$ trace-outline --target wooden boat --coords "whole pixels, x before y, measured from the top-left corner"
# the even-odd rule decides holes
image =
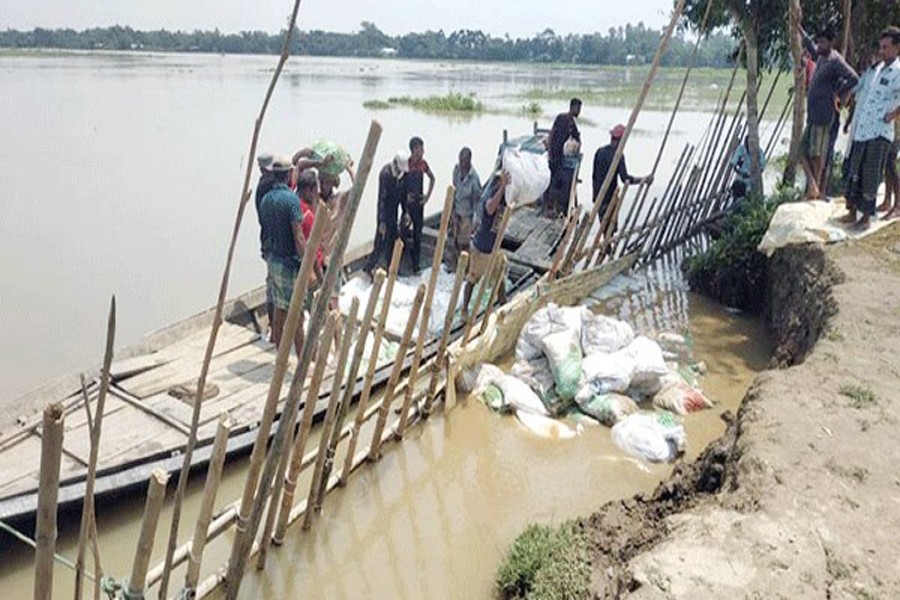
[[[111,371],[111,385],[104,418],[95,491],[97,497],[109,496],[146,484],[154,468],[176,473],[181,468],[182,454],[188,438],[193,402],[191,388],[200,371],[212,316],[212,309],[147,336],[141,343],[117,352]],[[201,468],[208,462],[219,413],[227,410],[233,423],[227,449],[230,457],[248,452],[252,448],[273,369],[276,348],[263,338],[266,330],[265,292],[262,286],[227,303],[210,370],[192,468]],[[41,441],[40,415],[35,415],[0,434],[0,520],[14,520],[30,516],[36,511]],[[40,407],[49,402],[61,402],[66,414],[59,498],[59,506],[79,505],[83,498],[90,445],[83,391],[77,376],[69,376],[17,400],[23,406]],[[548,270],[563,233],[565,219],[545,219],[537,208],[525,207],[514,212],[501,245],[508,258],[507,289],[511,296],[534,285],[542,274]],[[440,214],[426,219],[422,255],[429,263],[437,241]],[[345,281],[361,272],[369,249],[365,247],[346,260],[343,274]],[[376,369],[375,386],[385,383],[395,360],[386,360]],[[96,402],[99,386],[94,381],[87,386],[89,402]],[[286,397],[295,361],[293,357],[282,391],[282,403]],[[438,340],[433,338],[425,347],[425,360],[437,351]],[[315,410],[318,417],[324,413],[327,399],[324,391]],[[456,322],[450,340],[459,338],[463,324]],[[387,330],[386,339],[396,341],[403,332]],[[354,383],[358,395],[362,385],[362,376]],[[329,390],[330,373],[320,389]],[[411,352],[404,357],[407,368],[412,359]]]

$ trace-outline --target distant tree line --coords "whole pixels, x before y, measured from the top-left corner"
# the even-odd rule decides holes
[[[383,32],[373,23],[363,22],[359,31],[352,33],[340,33],[317,30],[296,32],[291,53],[302,55],[373,57],[387,55],[415,59],[454,59],[484,61],[537,62],[613,65],[650,63],[662,32],[646,26],[642,23],[609,29],[607,33],[559,35],[549,28],[530,38],[495,37],[478,30],[463,29],[447,34],[442,30],[391,36]],[[164,30],[138,31],[128,27],[115,26],[83,30],[37,28],[31,31],[0,30],[0,47],[24,49],[45,48],[80,50],[143,50],[158,51],[251,54],[278,54],[281,50],[284,33],[274,34],[259,31],[224,34],[218,30],[185,32]],[[697,66],[723,67],[732,64],[737,42],[729,35],[716,31],[701,46],[697,60]],[[693,41],[678,34],[671,42],[662,64],[672,66],[687,66],[693,48]]]

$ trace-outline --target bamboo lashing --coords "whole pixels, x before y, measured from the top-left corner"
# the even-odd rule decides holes
[[[81,379],[85,405],[89,418],[90,448],[81,521],[75,565],[75,587],[74,598],[78,600],[82,597],[82,589],[86,544],[89,538],[93,538],[93,546],[95,550],[95,567],[98,567],[96,558],[99,553],[97,548],[98,542],[92,534],[95,515],[94,490],[101,432],[106,400],[110,383],[110,371],[113,355],[116,325],[116,299],[113,294],[110,303],[107,326],[106,343],[95,415],[91,418],[90,406],[83,375]]]
[[[142,598],[145,590],[147,574],[158,522],[165,496],[165,487],[169,478],[168,474],[159,469],[155,469],[151,475],[149,482],[144,512],[141,524],[137,547],[130,576],[123,586],[127,591],[127,597],[134,598]]]
[[[395,390],[398,384],[404,365],[403,356],[405,356],[418,318],[425,294],[425,284],[420,284],[417,291],[405,329],[397,350],[397,358],[384,391],[384,396],[381,403],[368,455],[370,460],[376,460],[380,457],[381,437],[387,421]]]
[[[223,470],[228,438],[231,428],[231,422],[227,413],[222,412],[219,417],[202,498],[200,512],[197,519],[190,551],[188,567],[185,579],[184,590],[189,593],[195,589],[199,580],[200,569],[207,539],[207,535]]]
[[[43,413],[43,428],[41,434],[41,449],[38,497],[38,507],[36,515],[35,542],[35,575],[34,596],[35,600],[52,600],[54,558],[58,533],[57,526],[57,508],[64,428],[64,413],[61,404],[55,403],[47,406]]]
[[[297,412],[300,394],[312,359],[315,344],[307,341],[302,350],[283,412],[268,454],[258,487],[263,493],[257,494],[248,520],[243,511],[238,524],[227,576],[226,600],[236,600],[250,548],[259,526],[266,502],[266,492],[270,487],[289,433],[288,423],[293,423]],[[365,185],[372,167],[374,157],[382,129],[379,123],[372,121],[352,189],[350,193],[332,254],[332,264],[341,265]],[[327,270],[322,288],[326,292],[319,295],[310,320],[309,332],[320,331],[325,320],[330,300],[330,291],[334,289],[340,269],[332,268]]]
[[[372,389],[374,374],[376,369],[386,322],[390,307],[394,287],[403,251],[403,243],[398,238],[395,242],[387,279],[382,307],[374,332],[372,352],[370,356],[359,401],[358,400],[356,416],[348,444],[347,456],[340,477],[340,484],[345,485],[352,469],[352,463],[363,423],[364,414],[367,409]]]
[[[330,441],[330,432],[334,425],[342,396],[341,391],[344,370],[348,359],[359,306],[359,299],[354,297],[350,313],[346,319],[337,359],[335,374],[324,421],[322,426],[318,449],[317,457],[308,494],[307,506],[313,510],[307,510],[302,526],[304,530],[309,529],[316,506],[315,502],[318,497],[319,487],[323,477],[327,448]]]
[[[419,368],[426,340],[429,335],[429,328],[431,309],[438,277],[441,267],[450,219],[453,211],[454,189],[451,185],[447,190],[435,249],[432,262],[432,268],[424,302],[421,312],[421,320],[412,361],[407,377],[408,384],[405,392],[397,433],[401,439],[407,426],[407,416],[417,381]]]
[[[316,408],[320,388],[324,375],[327,362],[321,360],[316,362],[311,382],[308,389],[299,431],[293,444],[290,465],[283,484],[284,488],[280,500],[280,510],[276,527],[271,542],[280,545],[283,541],[287,525],[287,516],[291,509],[298,479],[303,466],[303,457],[309,437]],[[331,347],[336,325],[335,319],[329,317],[322,339],[321,352],[327,355]],[[268,536],[263,535],[260,555],[264,554]],[[278,501],[277,494],[273,494],[273,503]]]
[[[196,400],[194,404],[191,419],[190,433],[185,449],[174,500],[172,517],[162,577],[160,584],[159,596],[165,599],[168,595],[168,583],[174,554],[177,544],[179,531],[181,510],[185,494],[196,441],[207,378],[219,328],[222,323],[222,317],[229,284],[231,267],[245,208],[251,196],[250,183],[254,168],[258,140],[269,103],[284,66],[289,56],[301,0],[294,0],[294,4],[285,34],[285,38],[280,57],[271,79],[258,115],[255,122],[250,144],[243,185],[231,238],[208,342],[198,380]]]
[[[444,321],[443,328],[437,352],[432,363],[432,372],[428,390],[423,408],[423,416],[427,417],[430,413],[437,391],[440,372],[444,365],[446,358],[446,353],[450,334],[453,327],[454,319],[459,301],[459,296],[466,278],[470,254],[464,250],[459,257],[453,286]]]
[[[640,113],[658,69],[661,60],[684,9],[685,0],[677,0],[669,24],[662,37],[656,52],[649,72],[627,123],[625,132],[618,145],[609,169],[597,195],[595,199],[587,220],[588,226],[596,219],[600,208],[600,199],[604,198],[614,179],[626,145],[637,118]],[[574,240],[574,256],[578,256],[584,248],[586,241],[586,233],[583,228],[582,234]]]

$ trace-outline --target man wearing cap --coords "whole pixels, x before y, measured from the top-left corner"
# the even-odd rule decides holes
[[[616,170],[616,174],[602,199],[597,199],[603,183],[611,167],[619,143],[625,132],[625,125],[619,124],[610,130],[611,139],[609,144],[598,149],[594,155],[592,178],[594,202],[601,201],[601,206],[598,213],[601,223],[606,212],[610,207],[613,196],[616,192],[619,178],[623,183],[638,184],[644,181],[652,184],[652,179],[648,177],[642,178],[634,177],[628,173],[624,153],[621,157]]]
[[[266,260],[264,248],[264,242],[265,234],[260,209],[261,204],[264,197],[271,189],[274,184],[274,180],[271,168],[274,158],[272,154],[262,154],[257,157],[257,161],[260,171],[260,175],[255,192],[255,203],[260,229],[260,247],[261,255],[264,261]],[[273,321],[273,311],[274,307],[270,280],[267,275],[266,284],[266,304],[268,320],[270,327]]]
[[[581,139],[580,134],[576,121],[580,114],[582,102],[579,98],[571,98],[568,112],[557,115],[551,128],[548,143],[548,161],[551,174],[551,181],[544,200],[544,211],[547,216],[554,216],[564,204],[567,210],[569,189],[572,179],[566,175],[574,176],[574,171],[567,174],[565,167],[565,150],[568,139],[574,140],[576,146],[580,146]]]
[[[370,275],[380,266],[386,266],[390,261],[393,245],[397,237],[398,229],[398,213],[403,188],[401,180],[408,170],[409,166],[409,155],[403,150],[397,152],[393,160],[383,166],[379,174],[378,202],[377,211],[377,226],[373,250],[368,259],[365,269]]]
[[[295,193],[287,186],[293,169],[290,157],[282,157],[274,160],[271,169],[274,181],[271,190],[263,197],[260,208],[260,217],[265,232],[263,250],[266,257],[274,304],[271,341],[276,345],[280,343],[288,310],[305,245],[304,225],[311,229],[311,221],[308,217],[305,224],[300,201]],[[308,201],[317,202],[318,186],[313,172],[307,172],[301,176],[299,184],[301,193]],[[294,341],[298,355],[303,345],[303,326],[300,322]]]
[[[846,103],[848,94],[856,85],[859,79],[858,75],[845,61],[842,55],[834,49],[835,34],[828,28],[822,30],[817,36],[815,42],[799,27],[806,50],[816,58],[816,67],[808,89],[807,102],[807,121],[803,139],[803,166],[807,179],[807,199],[822,199],[823,176],[833,122],[838,117],[835,107],[835,97],[839,98],[842,105]]]
[[[478,206],[482,190],[479,176],[472,164],[472,157],[471,148],[464,147],[459,151],[458,164],[453,167],[452,179],[454,188],[453,209],[450,226],[452,242],[448,249],[447,255],[450,268],[454,270],[461,252],[468,249],[473,227],[473,217]]]

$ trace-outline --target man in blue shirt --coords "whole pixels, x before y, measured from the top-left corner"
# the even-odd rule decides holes
[[[743,200],[751,186],[751,157],[749,149],[749,136],[745,135],[743,143],[738,146],[732,156],[729,163],[735,174],[735,178],[731,188],[732,194],[737,201]],[[759,165],[762,172],[765,168],[765,155],[761,148],[759,154]]]
[[[263,197],[260,207],[260,218],[264,231],[263,252],[267,259],[268,279],[271,283],[274,308],[271,326],[272,332],[271,340],[276,346],[280,344],[286,318],[305,245],[302,227],[303,221],[299,197],[287,186],[293,169],[290,157],[276,158],[271,167],[274,183],[270,191]],[[298,189],[303,196],[314,203],[318,200],[318,186],[314,173],[307,171],[301,175]],[[303,324],[301,319],[294,341],[296,350],[299,354],[303,344]]]
[[[467,314],[473,290],[481,278],[489,275],[486,271],[497,239],[499,219],[508,208],[505,201],[505,190],[510,180],[505,170],[493,176],[490,182],[486,185],[482,194],[479,208],[480,214],[480,221],[471,242],[469,267],[464,294],[463,313]],[[505,302],[505,287],[501,285],[498,293],[500,303]],[[474,310],[478,309],[477,305]]]
[[[876,69],[866,92],[863,103],[857,106],[855,116],[857,120],[854,130],[852,160],[849,171],[847,195],[847,213],[841,220],[846,223],[852,223],[853,230],[864,231],[870,226],[871,217],[875,215],[877,192],[884,176],[886,159],[894,139],[894,120],[900,117],[900,62],[897,57],[900,52],[900,29],[891,26],[883,32],[879,40],[882,62]],[[857,222],[857,212],[863,213]]]

